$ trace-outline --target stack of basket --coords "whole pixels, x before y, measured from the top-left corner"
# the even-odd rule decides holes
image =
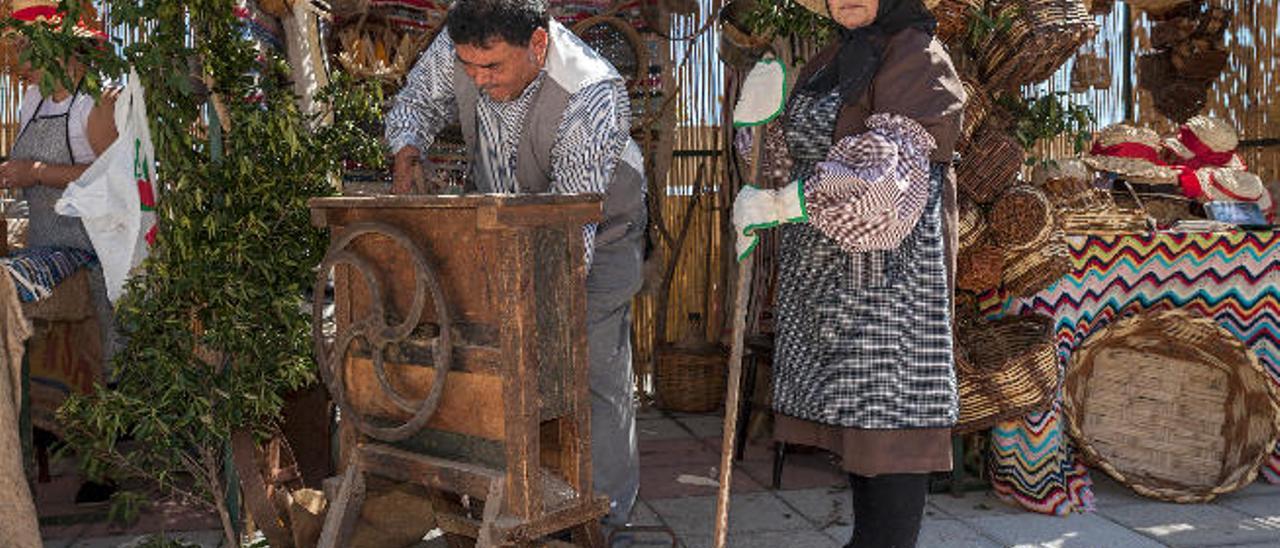
[[[991,322],[961,326],[957,336],[958,346],[957,358],[958,390],[961,402],[956,430],[962,432],[987,428],[998,422],[1036,411],[1043,411],[1051,404],[1058,384],[1058,363],[1051,318],[1040,316],[1006,318]]]

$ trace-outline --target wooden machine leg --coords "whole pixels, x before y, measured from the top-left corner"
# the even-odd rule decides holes
[[[477,548],[494,548],[500,545],[494,537],[494,529],[501,513],[504,501],[505,481],[500,478],[492,481],[488,490],[488,495],[485,500],[482,520],[476,545]]]
[[[347,467],[336,499],[330,504],[317,548],[341,548],[349,545],[365,496],[365,479],[358,463],[350,462]]]

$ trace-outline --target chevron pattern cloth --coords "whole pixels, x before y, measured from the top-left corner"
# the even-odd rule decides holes
[[[1012,299],[991,291],[979,300],[985,317],[1035,313],[1054,317],[1061,363],[1065,366],[1072,350],[1086,338],[1115,319],[1146,310],[1185,308],[1212,319],[1247,343],[1271,377],[1280,387],[1280,232],[1078,236],[1069,238],[1072,272],[1032,298]],[[1058,515],[1093,509],[1093,497],[1087,469],[1076,457],[1062,424],[1058,403],[1050,411],[999,424],[992,431],[992,484],[998,494],[1032,511]],[[1280,447],[1264,464],[1261,473],[1270,483],[1280,483]]]

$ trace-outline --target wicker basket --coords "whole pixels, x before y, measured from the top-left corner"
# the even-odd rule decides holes
[[[995,18],[1012,20],[1012,24],[1005,30],[990,33],[979,48],[979,64],[984,83],[992,89],[1009,89],[1046,80],[1074,54],[1076,50],[1096,32],[1096,25],[1080,0],[994,0],[987,6]]]
[[[991,112],[993,107],[991,96],[982,86],[975,81],[966,78],[961,81],[967,97],[962,118],[962,125],[958,148],[964,149],[977,130],[983,123]]]
[[[949,44],[954,40],[963,36],[967,30],[969,19],[973,13],[981,10],[983,2],[979,0],[941,0],[930,10],[937,20],[936,37],[944,43]]]
[[[1005,260],[1005,251],[997,246],[978,244],[957,255],[956,284],[958,288],[979,293],[1000,287]]]
[[[1054,227],[1055,219],[1052,205],[1044,193],[1033,187],[1022,185],[1013,188],[1006,192],[993,204],[990,215],[991,232],[996,244],[1008,250],[1018,250],[1039,246],[1046,242]]]
[[[658,348],[654,376],[655,388],[660,406],[671,411],[691,413],[706,413],[722,408],[727,382],[726,374],[727,354],[722,346],[711,345],[696,347],[678,347],[669,345]]]
[[[1194,317],[1184,309],[1145,313],[1118,321],[1091,336],[1072,356],[1065,378],[1063,403],[1068,429],[1086,459],[1141,495],[1174,502],[1204,502],[1253,482],[1260,464],[1271,453],[1280,430],[1280,412],[1272,384],[1249,348],[1239,339],[1209,319]]]
[[[1063,231],[1057,231],[1043,244],[1028,249],[1006,251],[1002,281],[1002,287],[1008,295],[1020,297],[1029,297],[1049,287],[1069,273],[1072,266]]]
[[[958,209],[958,249],[962,253],[977,244],[987,242],[989,238],[989,224],[979,205],[960,195]]]
[[[993,322],[984,322],[961,329],[958,335],[960,350],[957,354],[956,365],[960,406],[956,431],[963,432],[987,428],[1000,421],[1047,409],[1052,403],[1059,379],[1059,370],[1051,319],[1043,316],[1007,317]]]
[[[989,116],[986,123],[978,130],[967,148],[962,151],[962,159],[957,168],[957,183],[959,190],[977,203],[988,204],[993,201],[1015,182],[1023,164],[1025,151],[1014,139],[1000,128],[996,116]]]
[[[1082,235],[1107,235],[1146,232],[1151,229],[1152,223],[1142,210],[1118,208],[1110,192],[1102,189],[1090,189],[1059,201],[1057,214],[1061,228],[1065,234]]]
[[[957,290],[954,294],[954,300],[953,305],[954,309],[955,323],[958,326],[965,326],[976,323],[980,317],[980,312],[979,301],[975,293],[962,290]]]

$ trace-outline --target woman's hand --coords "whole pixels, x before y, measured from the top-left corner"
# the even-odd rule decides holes
[[[11,160],[0,163],[0,187],[7,188],[21,188],[39,185],[39,172],[45,167],[43,163],[30,160]]]

